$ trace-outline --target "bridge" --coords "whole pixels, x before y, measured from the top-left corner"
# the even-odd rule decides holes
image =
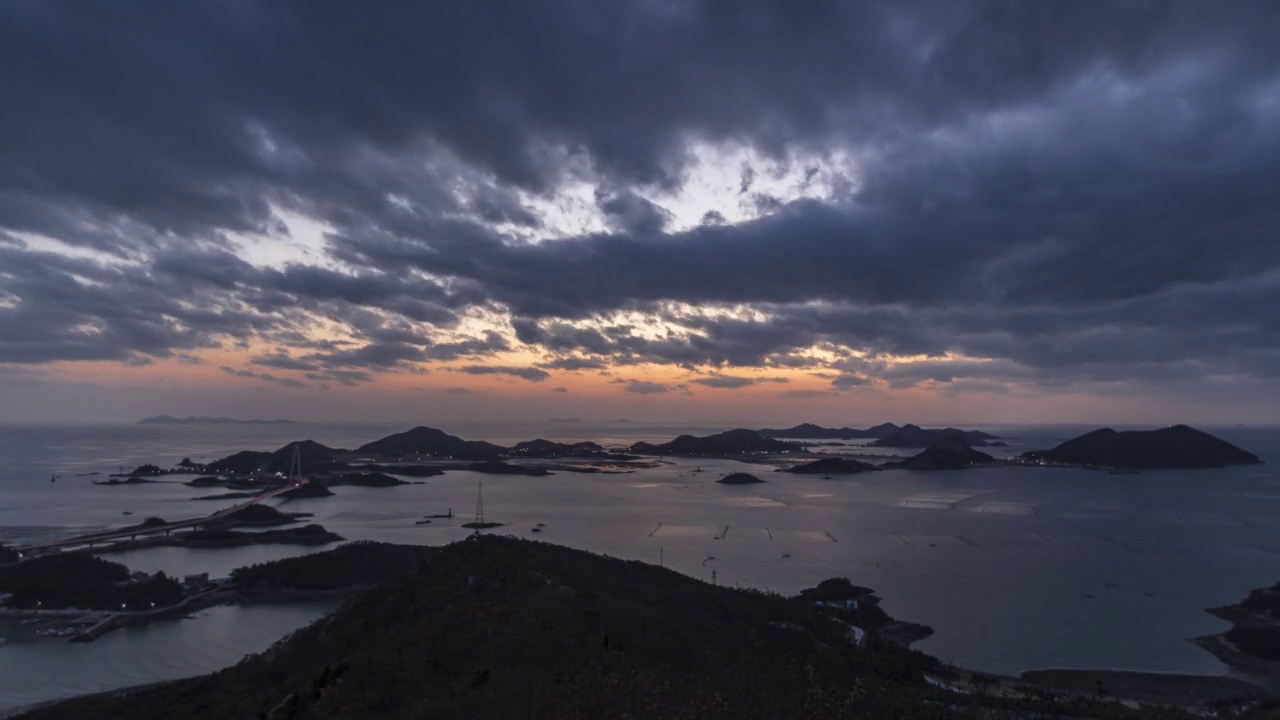
[[[289,476],[283,485],[268,490],[244,502],[236,504],[207,516],[148,526],[136,526],[76,536],[45,543],[11,547],[18,553],[20,558],[30,554],[52,550],[136,537],[141,535],[168,534],[175,530],[213,525],[240,511],[307,485],[311,481],[300,474],[301,466],[296,447]]]

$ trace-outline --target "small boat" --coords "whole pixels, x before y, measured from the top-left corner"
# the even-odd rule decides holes
[[[424,520],[419,520],[415,522],[415,525],[427,525],[432,523],[433,522],[429,519],[422,519]]]
[[[130,511],[123,511],[123,513],[122,514],[126,516],[130,516],[134,514]]]
[[[830,475],[825,475],[821,478],[825,480],[830,480],[832,479]]]
[[[539,527],[535,527],[530,530],[535,533],[539,533],[543,530]]]
[[[56,474],[52,475],[51,476],[50,482],[56,482],[57,478]]]

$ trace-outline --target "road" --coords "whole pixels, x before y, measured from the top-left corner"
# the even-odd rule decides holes
[[[171,532],[175,530],[214,524],[234,513],[308,484],[310,480],[304,479],[263,493],[245,502],[237,504],[206,516],[142,528],[134,527],[71,537],[47,543],[14,547],[20,557],[24,555],[53,549],[76,546],[146,535]]]

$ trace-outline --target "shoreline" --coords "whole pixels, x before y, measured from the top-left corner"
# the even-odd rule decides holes
[[[175,605],[147,611],[114,613],[93,626],[72,637],[69,642],[78,643],[92,642],[113,630],[125,627],[145,626],[157,621],[186,619],[190,613],[219,605],[242,605],[304,603],[330,599],[345,598],[364,590],[367,585],[323,591],[305,591],[280,589],[268,590],[255,590],[232,587],[220,587],[187,598]]]
[[[952,665],[946,673],[926,673],[925,681],[941,689],[965,695],[983,695],[1022,698],[1059,695],[1074,698],[1116,702],[1125,706],[1156,705],[1192,710],[1216,701],[1245,701],[1267,696],[1275,688],[1266,682],[1226,675],[1206,675],[1111,669],[1040,668],[1027,670],[1015,675],[992,674]],[[72,638],[69,642],[91,642],[118,628],[150,625],[154,622],[188,619],[191,612],[220,605],[289,604],[348,598],[374,586],[362,585],[331,590],[307,591],[289,589],[221,587],[188,598],[176,605],[154,610],[128,613],[114,613]],[[886,640],[908,648],[932,633],[924,626],[893,618]],[[1,714],[0,719],[65,700],[83,697],[125,695],[173,681],[161,681],[82,695],[75,695]],[[1203,637],[1192,640],[1203,647]],[[47,613],[68,611],[33,611]]]

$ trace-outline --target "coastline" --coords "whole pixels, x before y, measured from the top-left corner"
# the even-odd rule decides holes
[[[1078,700],[1115,702],[1131,708],[1154,705],[1193,710],[1218,702],[1242,702],[1266,696],[1276,686],[1260,681],[1231,676],[1196,675],[1125,670],[1052,668],[1026,670],[1017,675],[996,675],[951,665],[941,672],[926,673],[924,680],[938,689],[963,695],[1020,699],[1068,698]],[[304,590],[264,587],[217,587],[185,599],[176,605],[149,611],[112,613],[70,640],[74,642],[91,642],[118,628],[149,625],[154,622],[186,619],[192,612],[219,605],[240,605],[298,603],[348,598],[377,586],[365,584],[322,590]],[[932,634],[932,628],[891,617],[888,623],[878,629],[877,635],[887,642],[909,649],[914,643]],[[125,695],[174,681],[164,681],[62,699]],[[54,701],[0,715],[6,718],[58,702]],[[1218,635],[1193,641],[1212,652],[1202,641],[1217,639]],[[65,614],[75,611],[43,611]]]

